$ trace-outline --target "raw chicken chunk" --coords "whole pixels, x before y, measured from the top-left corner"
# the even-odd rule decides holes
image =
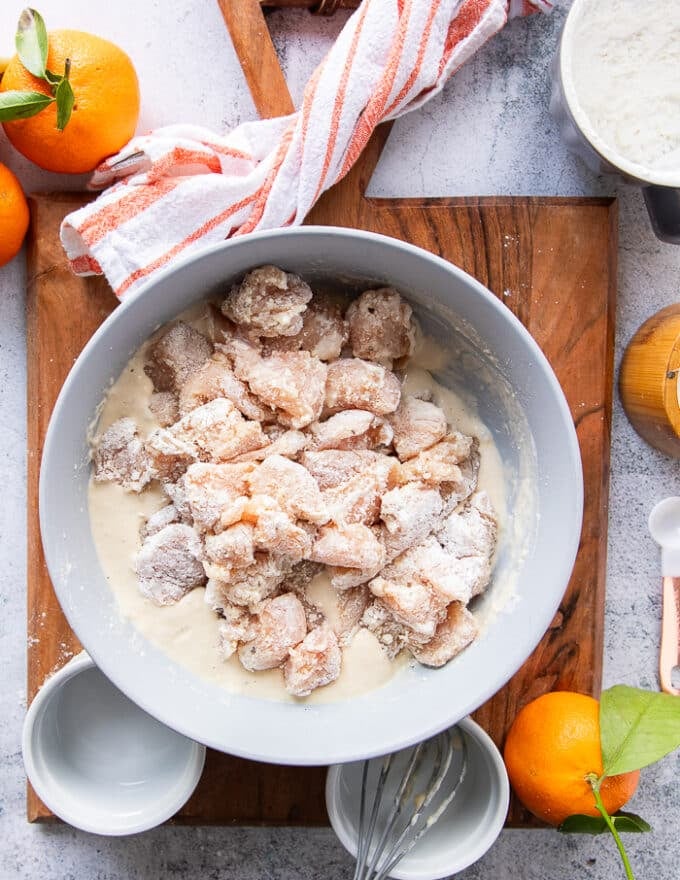
[[[116,482],[128,491],[140,493],[153,476],[149,459],[143,441],[139,438],[136,425],[131,418],[122,418],[113,423],[98,439],[93,453],[94,479],[98,482]]]
[[[438,539],[449,551],[459,557],[477,555],[491,556],[495,546],[497,531],[497,524],[494,510],[486,492],[480,491],[473,495],[466,507],[459,513],[450,514],[441,524],[436,533]]]
[[[262,346],[259,340],[247,337],[240,333],[234,324],[233,332],[223,334],[223,340],[215,345],[217,351],[226,356],[237,374],[248,368],[256,365],[262,357]]]
[[[400,403],[401,385],[396,376],[381,366],[358,358],[342,358],[328,365],[325,402],[327,410],[331,413],[349,409],[367,410],[378,415],[394,412]]]
[[[233,570],[250,566],[255,562],[254,552],[255,548],[254,530],[250,524],[238,522],[219,533],[207,535],[204,542],[205,555],[209,561]]]
[[[390,446],[394,432],[388,422],[370,412],[362,410],[345,410],[331,416],[326,421],[312,423],[308,429],[312,437],[311,448],[315,450],[335,449],[340,450],[364,450],[373,449],[378,446]]]
[[[285,583],[286,590],[298,593],[305,590],[314,578],[323,570],[323,566],[309,560],[304,560],[294,566],[286,578]]]
[[[410,396],[402,396],[398,409],[388,418],[394,432],[393,444],[399,458],[404,461],[433,446],[444,437],[447,431],[447,424],[444,412],[433,403]]]
[[[320,489],[324,490],[338,486],[356,476],[365,472],[381,459],[390,462],[390,474],[397,463],[391,461],[386,457],[374,452],[325,450],[323,451],[306,451],[302,454],[300,462],[314,477]]]
[[[349,328],[343,317],[341,306],[329,298],[317,295],[308,304],[302,316],[302,330],[293,336],[282,336],[272,340],[266,347],[268,352],[288,350],[288,351],[303,350],[307,351],[313,356],[323,361],[332,361],[339,357],[349,337]]]
[[[290,592],[296,595],[303,607],[308,631],[326,621],[326,615],[323,609],[308,596],[307,589],[311,582],[322,569],[321,565],[304,560],[295,565],[282,583],[280,588],[281,592]]]
[[[171,524],[150,536],[144,542],[135,560],[135,566],[140,592],[158,605],[168,605],[177,602],[189,591],[204,584],[206,579],[201,560],[201,544],[199,538],[191,527],[181,524]]]
[[[470,598],[482,592],[488,584],[491,574],[491,563],[497,539],[497,524],[493,508],[486,492],[477,492],[462,511],[449,514],[436,532],[436,537],[448,555],[456,561],[450,566],[466,584],[469,590]]]
[[[213,350],[212,345],[205,336],[186,323],[180,321],[168,330],[151,346],[145,370],[151,379],[156,391],[165,391],[176,392],[188,379],[210,356]]]
[[[255,556],[255,563],[247,568],[237,570],[227,583],[221,584],[221,590],[226,600],[233,604],[247,606],[252,609],[257,608],[258,604],[276,592],[292,569],[292,562],[284,557],[271,554],[257,552]],[[206,566],[208,573],[212,570]]]
[[[239,643],[248,641],[255,638],[257,618],[245,608],[222,603],[220,610],[223,616],[218,625],[218,651],[224,660],[229,659],[237,650]]]
[[[369,587],[373,595],[377,597],[397,621],[420,635],[430,638],[434,635],[438,624],[445,614],[446,602],[438,597],[423,583],[417,580],[392,580],[386,571],[369,582]]]
[[[380,513],[381,497],[381,489],[380,485],[373,475],[366,475],[360,474],[336,487],[326,490],[322,494],[324,503],[333,522],[338,524],[351,523],[363,523],[370,526],[377,521]]]
[[[294,428],[301,428],[318,419],[323,409],[325,395],[327,371],[326,365],[305,351],[272,353],[269,357],[260,357],[255,351],[239,351],[234,360],[234,371],[239,378],[248,383],[251,391],[265,405],[275,409],[281,423]]]
[[[292,518],[305,520],[312,523],[322,524],[328,521],[328,514],[316,481],[303,466],[279,455],[272,455],[260,464],[255,466],[249,474],[246,481],[252,496],[267,496],[275,500],[283,511]]]
[[[245,614],[247,609],[243,609],[242,606],[232,606],[225,594],[225,584],[218,580],[213,578],[208,578],[205,588],[204,597],[204,601],[216,612],[221,615],[229,608],[236,607],[241,607]]]
[[[470,600],[478,572],[445,550],[433,535],[428,535],[424,540],[403,553],[381,572],[382,576],[398,584],[418,583],[431,593],[439,603],[447,604],[454,600],[466,603]],[[475,562],[479,561],[476,556]]]
[[[444,482],[438,487],[444,500],[444,515],[447,515],[453,511],[463,502],[471,496],[477,487],[480,459],[477,440],[473,439],[472,449],[468,458],[459,465],[461,474],[460,479],[455,482]]]
[[[393,465],[394,460],[386,456],[378,456],[372,461],[367,461],[365,469],[338,485],[322,491],[323,499],[332,520],[337,523],[363,522],[367,525],[374,525],[379,519],[381,508],[381,499],[391,485],[394,474]]]
[[[375,635],[381,647],[389,659],[393,660],[405,648],[412,649],[414,645],[422,644],[430,639],[416,633],[396,620],[380,600],[373,599],[364,612],[359,624]]]
[[[439,624],[433,638],[423,646],[411,645],[410,648],[416,660],[424,665],[432,667],[441,667],[458,654],[474,640],[478,633],[478,627],[474,617],[461,602],[453,602],[448,606],[446,618]]]
[[[392,287],[366,291],[350,304],[346,315],[349,326],[349,340],[354,356],[381,363],[391,369],[393,361],[411,355],[414,349],[415,339],[415,327],[412,321],[412,309]]]
[[[328,572],[331,586],[338,591],[345,591],[353,589],[366,584],[378,573],[375,568],[369,569],[362,569],[338,566],[328,566]]]
[[[301,331],[303,324],[301,316],[312,296],[311,288],[297,275],[287,273],[274,266],[267,265],[255,269],[248,273],[240,284],[233,287],[221,307],[223,314],[240,326],[250,331],[255,335],[266,337],[292,336]]]
[[[324,623],[309,632],[298,646],[290,650],[288,659],[284,666],[284,679],[286,690],[293,695],[299,697],[308,696],[313,690],[331,683],[339,677],[342,663],[342,654],[336,635],[328,624]]]
[[[361,523],[348,523],[343,525],[334,524],[321,527],[310,554],[310,560],[324,563],[328,565],[377,571],[381,569],[385,561],[385,549],[368,527]]]
[[[140,528],[140,537],[142,541],[169,525],[182,521],[178,510],[175,505],[171,503],[166,505],[150,515]]]
[[[259,448],[235,457],[234,461],[261,461],[273,455],[277,455],[292,459],[295,459],[306,446],[308,441],[308,437],[300,431],[291,429],[283,432],[278,436],[273,439],[271,435],[267,434],[271,441],[268,445]]]
[[[145,449],[150,462],[152,476],[164,483],[176,483],[196,457],[196,447],[182,438],[178,438],[171,428],[159,428],[150,434],[145,443]]]
[[[389,561],[422,540],[436,528],[439,523],[444,503],[439,492],[420,483],[408,483],[385,492],[382,497],[380,516],[385,526],[383,537]]]
[[[436,531],[398,557],[381,572],[382,576],[398,583],[418,582],[424,585],[437,597],[445,602],[458,601],[466,604],[487,586],[491,573],[491,561],[496,539],[496,523],[485,493],[479,493],[479,499],[462,510],[451,513]]]
[[[292,593],[286,593],[263,603],[259,612],[257,621],[254,626],[254,637],[240,646],[238,653],[241,664],[249,671],[256,671],[275,668],[287,659],[290,649],[302,642],[306,635],[306,620],[303,607],[298,598]]]
[[[284,556],[296,563],[309,555],[313,542],[312,534],[294,522],[275,503],[268,507],[263,507],[258,514],[253,536],[256,548]]]
[[[264,422],[272,420],[274,414],[272,410],[262,405],[249,390],[246,384],[235,375],[231,366],[229,356],[222,351],[216,351],[181,387],[179,395],[179,411],[183,415],[217,398],[226,398],[248,419]]]
[[[231,401],[224,398],[216,398],[190,412],[169,430],[173,437],[193,450],[195,458],[205,461],[227,461],[236,456],[267,445],[267,438],[258,422],[245,419]]]
[[[438,485],[442,483],[459,483],[462,479],[462,475],[459,465],[469,457],[472,450],[473,438],[457,432],[452,432],[435,445],[423,451],[403,464],[402,471],[407,481],[420,481],[429,485]]]
[[[195,524],[199,530],[219,532],[241,519],[248,499],[246,479],[253,469],[253,465],[246,463],[207,464],[195,463],[190,466],[186,474],[185,483],[187,501]]]
[[[186,524],[193,525],[193,519],[187,497],[186,492],[186,482],[185,475],[181,475],[176,482],[163,482],[162,487],[164,492],[175,507],[178,513],[180,521]]]
[[[173,392],[167,391],[155,392],[151,395],[148,406],[152,415],[160,427],[168,427],[176,422],[179,417],[179,411],[177,395]]]

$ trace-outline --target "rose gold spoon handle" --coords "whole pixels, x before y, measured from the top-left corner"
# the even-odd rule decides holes
[[[680,577],[664,576],[663,583],[662,623],[659,671],[661,688],[664,692],[675,695],[680,695],[680,691],[672,685],[672,677],[673,669],[680,663]]]

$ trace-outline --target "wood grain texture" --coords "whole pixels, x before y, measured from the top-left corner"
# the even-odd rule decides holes
[[[607,497],[613,358],[616,203],[603,200],[521,198],[370,200],[360,195],[361,175],[357,169],[319,201],[308,222],[363,228],[403,238],[452,260],[491,288],[532,332],[553,365],[571,406],[582,452],[586,493],[582,538],[573,576],[557,617],[534,653],[513,680],[474,715],[500,746],[516,712],[532,698],[551,689],[566,688],[597,694],[600,688],[606,553]],[[45,566],[40,542],[37,505],[38,465],[49,415],[63,380],[79,351],[117,301],[100,278],[78,279],[70,274],[57,237],[61,217],[87,197],[42,195],[31,198],[33,224],[29,254],[28,344],[29,444],[29,535],[28,586],[29,700],[48,673],[64,664],[78,645],[57,604]],[[205,774],[195,794],[174,821],[193,824],[319,824],[327,821],[323,799],[324,769],[273,767],[210,752]],[[46,807],[29,791],[28,814],[30,821],[52,817]],[[536,823],[513,803],[508,823],[526,826]]]
[[[57,234],[64,215],[82,205],[83,197],[76,195],[35,196],[29,199],[32,219],[28,242],[27,311],[27,458],[27,609],[28,617],[27,696],[29,703],[47,675],[64,665],[81,647],[68,626],[52,589],[44,560],[38,520],[38,490],[40,459],[49,418],[64,379],[86,342],[118,302],[109,287],[102,279],[78,279],[70,272]],[[29,785],[27,796],[27,813],[30,821],[49,813]]]

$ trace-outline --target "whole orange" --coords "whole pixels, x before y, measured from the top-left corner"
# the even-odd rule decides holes
[[[55,74],[63,75],[66,58],[71,61],[69,78],[75,98],[72,115],[64,130],[60,132],[56,126],[57,115],[55,102],[31,118],[7,122],[2,125],[10,141],[18,151],[44,169],[57,172],[80,173],[92,171],[102,160],[118,151],[134,134],[139,113],[140,97],[136,72],[128,55],[111,42],[88,33],[72,30],[50,31],[47,68]],[[49,94],[49,84],[29,73],[15,55],[9,62],[0,83],[0,90],[34,90]]]
[[[29,211],[26,199],[18,180],[12,172],[4,165],[0,163],[0,266],[4,266],[17,254],[20,249],[29,225]]]
[[[572,814],[598,815],[592,789],[585,776],[592,772],[599,777],[603,771],[600,742],[599,709],[598,701],[589,696],[572,692],[552,692],[533,700],[520,711],[508,732],[504,752],[504,758],[513,790],[523,805],[535,815],[549,824],[558,825]],[[637,787],[639,770],[604,779],[600,791],[604,806],[610,814],[616,812],[630,799]]]

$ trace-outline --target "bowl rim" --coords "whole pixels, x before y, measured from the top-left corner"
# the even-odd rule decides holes
[[[202,775],[206,756],[206,747],[169,728],[171,732],[185,741],[186,749],[186,759],[178,769],[177,779],[162,798],[156,798],[154,804],[147,805],[124,819],[117,818],[114,823],[108,825],[104,819],[93,819],[87,803],[82,803],[82,812],[64,803],[61,797],[66,786],[52,775],[49,766],[41,767],[42,761],[37,755],[39,743],[36,739],[36,727],[47,711],[53,698],[70,680],[87,671],[94,669],[103,675],[91,657],[84,651],[74,657],[63,667],[47,678],[36,694],[27,711],[22,731],[22,756],[27,777],[39,797],[54,814],[72,826],[87,832],[107,836],[125,836],[149,830],[171,818],[187,801],[195,789]]]
[[[69,373],[54,406],[44,444],[40,473],[39,498],[40,527],[46,562],[58,598],[68,622],[98,666],[122,692],[155,718],[191,739],[221,751],[252,760],[295,765],[323,765],[350,761],[399,750],[455,724],[502,688],[535,648],[553,619],[568,583],[579,546],[583,505],[583,479],[579,446],[572,416],[558,380],[540,347],[515,315],[479,281],[454,264],[419,247],[385,235],[351,228],[324,226],[305,226],[263,231],[209,245],[167,267],[114,310],[88,341]],[[573,503],[564,512],[566,539],[562,548],[560,588],[538,609],[532,608],[533,627],[530,638],[525,633],[510,658],[485,679],[485,685],[451,711],[444,706],[415,732],[403,733],[395,729],[371,746],[350,748],[342,742],[320,743],[308,735],[308,725],[318,725],[321,713],[329,720],[333,717],[333,707],[355,704],[360,712],[362,700],[371,694],[349,700],[302,706],[233,695],[229,698],[286,707],[285,723],[295,727],[297,736],[288,738],[285,748],[279,745],[276,737],[234,735],[231,727],[209,732],[193,712],[179,718],[143,676],[125,675],[80,620],[77,606],[67,601],[68,587],[56,555],[55,540],[47,540],[59,511],[50,509],[49,463],[58,455],[60,417],[86,363],[118,322],[133,319],[149,289],[161,287],[170,276],[186,271],[198,262],[243,245],[295,237],[321,239],[326,236],[342,236],[382,248],[395,249],[415,259],[428,261],[459,280],[470,295],[479,297],[517,333],[549,388],[562,422],[566,446],[565,473]],[[292,722],[291,708],[299,712],[299,720]],[[154,645],[144,640],[150,651]]]

